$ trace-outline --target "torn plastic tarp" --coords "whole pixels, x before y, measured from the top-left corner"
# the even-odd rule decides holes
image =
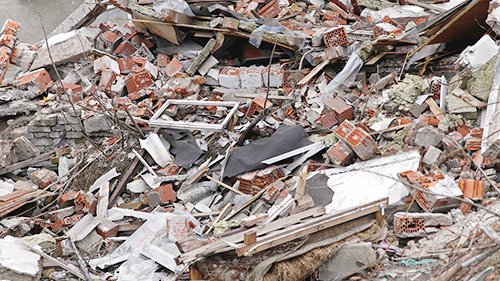
[[[360,52],[359,47],[351,54],[345,66],[341,72],[335,76],[332,80],[322,91],[324,95],[324,100],[329,100],[333,98],[333,92],[341,85],[348,87],[353,84],[356,78],[357,73],[359,72],[363,65],[363,61],[360,56]]]
[[[418,169],[421,157],[419,149],[413,149],[406,151],[397,153],[393,155],[371,159],[367,161],[355,163],[347,167],[329,169],[319,172],[326,174],[329,178],[327,184],[334,193],[331,204],[325,205],[327,213],[334,211],[342,211],[357,206],[365,204],[384,198],[389,197],[389,204],[395,203],[405,196],[409,194],[407,190],[397,177],[397,173]],[[314,172],[310,177],[315,176]]]
[[[252,32],[249,41],[250,44],[257,48],[259,48],[261,44],[264,33],[269,33],[284,34],[290,37],[304,37],[299,33],[297,33],[285,27],[278,22],[276,21],[269,21],[259,27]]]
[[[253,142],[245,146],[232,151],[228,159],[224,173],[224,177],[231,177],[246,172],[265,168],[267,165],[261,163],[261,161],[268,159],[307,145],[312,144],[302,126],[297,125],[295,126],[280,126],[273,135]]]
[[[154,2],[153,5],[154,10],[160,13],[164,9],[168,9],[177,12],[181,13],[190,17],[194,17],[195,16],[190,7],[185,1],[181,0],[166,0],[163,2]]]

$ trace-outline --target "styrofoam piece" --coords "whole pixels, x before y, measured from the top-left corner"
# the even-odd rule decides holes
[[[3,267],[13,271],[17,273],[22,274],[28,275],[33,277],[37,275],[40,270],[39,264],[40,256],[37,254],[26,248],[20,240],[11,236],[7,236],[0,240],[0,265]],[[41,251],[41,248],[38,249]]]
[[[400,152],[393,155],[371,159],[366,161],[356,163],[346,167],[330,169],[319,171],[329,177],[327,184],[334,193],[331,203],[326,206],[327,213],[335,211],[340,211],[360,205],[366,204],[382,198],[389,197],[389,204],[395,203],[405,196],[409,194],[407,189],[399,181],[397,175],[398,173],[410,170],[417,170],[419,165],[421,156],[419,150],[415,149],[407,151]],[[312,173],[310,177],[316,174]]]

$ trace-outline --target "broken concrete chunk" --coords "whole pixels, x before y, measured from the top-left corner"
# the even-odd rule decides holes
[[[77,31],[71,31],[71,32],[59,34],[48,39],[48,43],[50,47],[50,51],[55,65],[59,65],[82,57],[91,52],[92,46],[88,40]],[[33,70],[52,65],[48,52],[46,44],[44,44],[37,52],[30,69]]]

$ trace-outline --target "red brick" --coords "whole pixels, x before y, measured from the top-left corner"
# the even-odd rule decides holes
[[[74,199],[76,198],[77,194],[77,192],[76,191],[72,191],[64,194],[59,198],[59,200],[58,204],[60,208],[65,208],[73,205]]]
[[[79,214],[90,214],[95,215],[96,211],[97,203],[97,199],[90,193],[86,194],[82,192],[79,192],[76,197],[75,200],[75,211]]]
[[[325,44],[328,48],[337,46],[345,44],[349,42],[344,27],[341,27],[328,32],[324,32],[323,36]]]
[[[117,30],[117,34],[118,33],[123,36],[127,39],[129,39],[135,36],[137,33],[133,27],[131,27],[128,23],[126,24]]]
[[[327,151],[327,155],[330,160],[334,163],[338,165],[347,165],[351,163],[355,155],[354,151],[345,143],[343,141],[339,141],[335,146],[331,146]]]
[[[345,120],[352,120],[353,116],[353,107],[348,104],[341,98],[337,97],[335,97],[325,103],[325,109],[327,109],[327,111],[333,111],[336,115],[337,119],[339,122],[343,122]]]
[[[258,14],[261,16],[270,18],[274,18],[275,17],[279,14],[280,10],[278,3],[278,1],[274,0],[272,0],[266,5],[260,9]]]
[[[182,66],[176,58],[173,58],[167,66],[165,70],[165,73],[170,77],[174,77],[174,75],[181,71],[183,67]]]
[[[131,71],[133,63],[131,57],[127,57],[129,58],[121,58],[117,60],[120,69],[120,73],[123,74],[129,74]]]
[[[38,84],[40,85],[40,89],[39,94],[42,94],[53,82],[48,73],[45,69],[39,69],[25,74],[20,77],[16,78],[13,82],[13,86],[20,88],[26,87],[33,84]]]
[[[143,34],[137,33],[136,35],[131,38],[130,37],[130,42],[137,48],[139,48],[142,44],[143,43],[145,44],[147,48],[152,48],[154,45],[150,40],[146,38]]]
[[[0,33],[12,34],[16,34],[20,25],[19,23],[12,20],[8,19],[5,23]]]
[[[161,12],[161,17],[168,22],[180,24],[192,24],[192,18],[184,14],[175,11],[170,9],[163,9]]]
[[[55,181],[57,181],[58,177],[57,174],[53,171],[43,168],[42,169],[35,171],[30,178],[33,183],[38,185],[43,188],[45,188]]]
[[[114,52],[115,55],[120,55],[124,57],[128,57],[135,53],[138,50],[127,41],[124,41],[118,46]]]
[[[145,71],[143,72],[131,75],[127,78],[126,86],[129,93],[134,93],[140,90],[150,86],[154,83],[149,73],[150,72]]]
[[[163,54],[159,54],[158,57],[158,61],[157,66],[163,68],[165,68],[170,62],[170,57],[167,55]]]

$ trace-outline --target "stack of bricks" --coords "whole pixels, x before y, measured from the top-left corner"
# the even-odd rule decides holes
[[[17,32],[19,27],[19,23],[8,19],[5,23],[0,33],[0,84],[1,84],[10,65],[12,51],[15,45],[15,41],[17,40]]]
[[[40,113],[26,126],[24,132],[16,132],[22,135],[24,135],[41,153],[53,150],[58,145],[77,143],[83,140],[83,136],[81,130],[80,121],[69,112],[67,113],[58,113],[46,114]]]

